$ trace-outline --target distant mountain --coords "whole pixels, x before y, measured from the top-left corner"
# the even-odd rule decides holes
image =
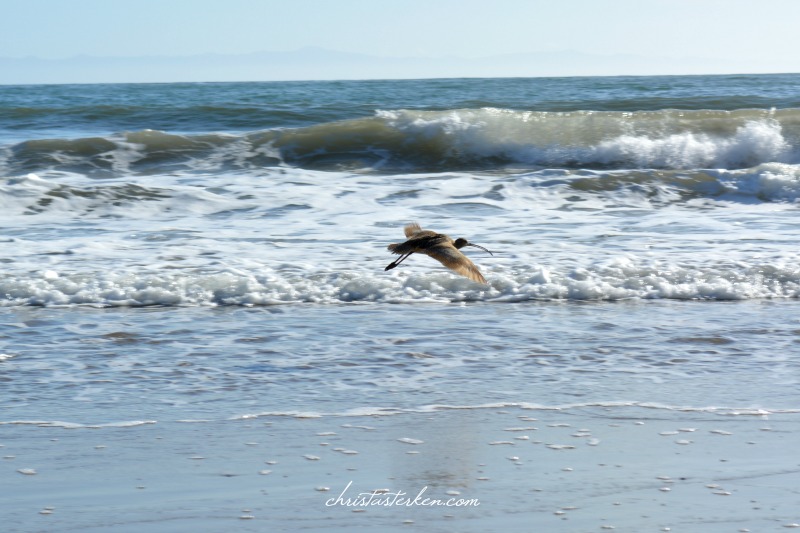
[[[697,58],[647,58],[635,55],[602,55],[571,51],[562,51],[510,54],[477,58],[441,57],[380,57],[315,48],[305,48],[283,52],[263,52],[235,55],[210,54],[187,56],[160,56],[124,57],[80,56],[55,60],[35,58],[0,58],[0,84],[82,83],[239,81],[358,79],[435,78],[460,77],[519,77],[601,75],[712,74],[742,72],[786,72],[775,65],[759,64],[745,70],[721,61]]]

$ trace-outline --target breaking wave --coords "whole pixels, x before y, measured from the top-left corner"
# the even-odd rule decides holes
[[[271,129],[242,134],[212,133],[183,135],[153,130],[132,131],[107,137],[30,140],[10,146],[0,153],[0,170],[8,176],[47,170],[78,172],[97,177],[134,173],[143,174],[174,171],[211,171],[286,166],[325,170],[425,171],[482,169],[516,165],[537,168],[583,168],[607,170],[641,168],[681,170],[703,168],[740,169],[767,163],[800,163],[800,109],[749,109],[730,111],[698,110],[670,110],[629,112],[595,111],[553,112],[484,108],[435,111],[405,110],[381,110],[371,117],[337,121],[296,128]]]

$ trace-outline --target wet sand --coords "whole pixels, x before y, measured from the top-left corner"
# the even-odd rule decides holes
[[[123,427],[44,427],[34,424],[0,425],[0,481],[4,532],[88,531],[139,532],[302,531],[417,531],[434,532],[537,531],[549,532],[612,531],[682,531],[703,532],[786,531],[800,527],[800,456],[797,451],[800,417],[797,413],[747,414],[671,411],[625,406],[540,410],[514,406],[448,409],[380,416],[261,416],[219,421],[171,421]]]

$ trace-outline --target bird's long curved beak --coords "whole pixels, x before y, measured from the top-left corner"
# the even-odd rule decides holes
[[[491,255],[493,256],[493,253],[489,250],[479,245],[472,243],[468,243],[467,246],[471,246],[476,247],[483,250],[487,252]]]

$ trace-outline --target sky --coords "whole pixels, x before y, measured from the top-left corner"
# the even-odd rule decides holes
[[[750,72],[764,65],[764,71],[800,72],[800,32],[796,31],[800,13],[800,0],[135,0],[0,0],[3,14],[0,24],[0,58],[63,60],[80,56],[124,58],[147,56],[190,56],[202,54],[247,54],[266,51],[289,51],[310,47],[389,58],[477,58],[508,54],[554,53],[566,51],[607,56],[636,55],[653,62],[702,58],[709,65],[733,72]]]

